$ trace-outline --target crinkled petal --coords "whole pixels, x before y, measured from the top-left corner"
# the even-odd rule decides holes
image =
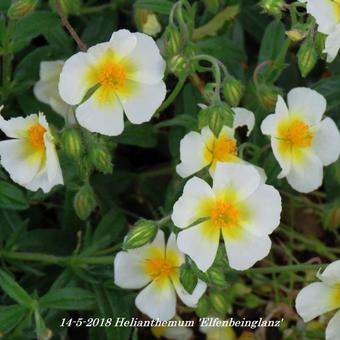
[[[325,336],[326,334],[326,340],[339,340],[340,328],[340,309],[333,317],[329,322],[327,326]]]
[[[254,113],[244,108],[235,107],[231,109],[235,112],[233,123],[233,128],[234,130],[239,127],[243,126],[247,126],[247,136],[249,136],[255,125],[255,118]]]
[[[7,136],[11,138],[24,138],[27,136],[27,132],[29,129],[31,127],[39,122],[39,119],[37,114],[32,114],[26,117],[18,117],[10,118],[9,120],[5,120],[0,114],[0,128],[6,135]]]
[[[290,114],[300,116],[307,122],[311,125],[314,125],[320,122],[324,113],[325,113],[327,104],[325,98],[321,94],[314,90],[309,88],[299,87],[293,89],[288,93],[287,98],[289,110]]]
[[[336,125],[333,120],[327,117],[319,123],[316,127],[316,131],[313,140],[313,148],[316,154],[320,159],[325,166],[326,166],[334,162],[339,158],[340,150],[340,136],[339,131]]]

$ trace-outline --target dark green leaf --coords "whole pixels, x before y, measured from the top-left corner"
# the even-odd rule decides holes
[[[134,4],[135,9],[136,8],[143,9],[155,12],[161,14],[167,15],[169,14],[174,3],[170,1],[166,0],[137,0]]]
[[[11,305],[9,306],[0,306],[0,333],[4,333],[5,334],[12,330],[23,318],[27,312],[27,310],[24,306],[16,305]]]
[[[0,181],[0,207],[3,208],[8,209],[23,210],[28,208],[29,207],[27,199],[22,191],[14,185],[3,181]]]

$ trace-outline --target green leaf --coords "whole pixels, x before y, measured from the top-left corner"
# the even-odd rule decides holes
[[[138,0],[134,3],[134,7],[139,9],[143,9],[158,13],[160,14],[169,15],[172,7],[174,4],[173,2],[166,0]]]
[[[7,295],[8,295],[19,304],[25,306],[30,309],[33,305],[34,301],[26,291],[9,275],[7,273],[0,269],[0,286]]]
[[[4,181],[0,181],[0,206],[1,208],[17,210],[23,210],[28,208],[29,206],[27,199],[22,191],[14,185],[11,184]]]
[[[42,308],[48,308],[62,310],[88,310],[92,308],[95,302],[94,298],[94,294],[89,291],[85,290],[81,288],[71,287],[65,288],[52,290],[39,299],[39,306]]]
[[[17,326],[23,318],[27,312],[27,311],[26,307],[19,305],[11,305],[9,306],[0,306],[0,334],[3,333],[7,333]]]
[[[340,80],[340,76],[338,75],[322,79],[316,83],[312,86],[315,90],[319,92],[325,96],[327,101],[327,111],[332,111],[336,109],[340,106],[340,98],[339,94]]]
[[[123,134],[114,138],[114,141],[120,144],[132,145],[141,147],[146,148],[151,148],[156,146],[157,142],[157,138],[152,125],[148,123],[144,123],[146,124],[136,125],[126,124]]]

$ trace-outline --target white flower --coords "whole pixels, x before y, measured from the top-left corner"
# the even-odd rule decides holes
[[[37,191],[40,187],[45,193],[50,191],[52,187],[59,184],[63,184],[63,178],[59,162],[52,135],[49,130],[48,124],[43,114],[39,113],[39,115],[35,114],[31,114],[25,118],[21,117],[16,118],[12,118],[7,121],[0,115],[0,129],[11,139],[0,142],[0,160],[1,164],[8,172],[13,181],[32,191]]]
[[[59,80],[61,71],[65,62],[61,60],[55,61],[42,61],[40,64],[40,69],[39,74],[40,78],[33,88],[34,94],[38,100],[51,106],[54,111],[65,117],[70,109],[70,106],[62,100],[59,94],[58,87]]]
[[[191,307],[195,307],[199,299],[206,290],[206,284],[199,280],[192,294],[187,293],[180,282],[179,277],[180,267],[185,261],[184,254],[179,251],[176,242],[175,234],[170,234],[166,248],[165,245],[163,231],[159,231],[153,242],[137,249],[119,252],[116,256],[114,263],[115,284],[122,288],[135,289],[139,289],[145,287],[137,296],[135,301],[137,308],[145,314],[154,319],[169,320],[175,316],[176,312],[176,292],[183,303]]]
[[[322,274],[318,273],[317,277],[322,281],[320,282],[316,282],[309,285],[301,290],[296,299],[296,310],[306,323],[320,315],[336,309],[340,309],[340,259],[328,265]],[[326,340],[339,340],[340,332],[340,310],[338,310],[327,326],[326,333]]]
[[[190,256],[201,270],[205,271],[213,264],[222,232],[230,267],[239,270],[248,269],[261,259],[268,255],[271,247],[271,241],[268,236],[280,223],[281,199],[277,190],[271,186],[264,184],[257,169],[251,165],[236,163],[217,163],[216,170],[213,176],[213,184],[212,188],[202,179],[195,177],[191,178],[186,184],[182,195],[175,204],[173,209],[172,220],[177,227],[186,230],[179,232],[177,240],[179,249]]]
[[[332,62],[335,58],[339,50],[340,46],[340,0],[306,0],[307,4],[307,12],[312,15],[315,19],[318,25],[318,31],[322,33],[327,35],[326,42],[325,50],[322,52],[327,53],[327,61]]]
[[[153,327],[151,328],[151,332],[157,339],[161,338],[165,338],[171,340],[188,340],[192,339],[193,335],[193,331],[187,327],[181,326],[156,326],[158,327]]]
[[[326,108],[326,101],[324,97],[316,91],[306,88],[295,88],[289,92],[287,97],[288,105],[288,109],[281,96],[278,96],[275,113],[266,117],[262,123],[261,128],[263,133],[271,136],[271,144],[273,152],[282,169],[279,178],[287,177],[288,182],[295,190],[305,193],[310,192],[321,186],[323,177],[323,166],[326,166],[334,162],[338,159],[340,150],[340,137],[339,132],[333,120],[329,118],[321,120]]]
[[[180,155],[181,163],[176,168],[177,173],[184,178],[192,175],[207,166],[209,166],[209,171],[211,175],[214,173],[217,162],[238,162],[243,161],[237,157],[237,142],[234,136],[236,128],[241,126],[246,125],[248,129],[247,135],[249,135],[254,126],[255,122],[254,114],[251,112],[243,108],[232,108],[235,113],[233,127],[233,129],[224,125],[217,139],[208,127],[204,127],[201,131],[201,133],[192,131],[184,136],[180,143]]]
[[[160,55],[158,47],[152,38],[142,33],[132,33],[127,30],[120,30],[113,33],[109,42],[101,43],[89,48],[86,53],[80,52],[74,55],[65,62],[60,78],[59,91],[63,100],[71,105],[79,105],[76,109],[76,117],[80,125],[92,132],[96,132],[110,136],[120,135],[124,128],[124,111],[128,119],[136,125],[150,120],[153,114],[161,104],[166,94],[166,87],[162,80],[166,64]],[[95,90],[88,99],[84,98],[85,94],[90,94],[90,89]]]

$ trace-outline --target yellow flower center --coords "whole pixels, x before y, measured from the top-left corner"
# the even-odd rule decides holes
[[[221,200],[217,200],[219,201],[216,201],[211,210],[210,214],[212,223],[217,226],[223,228],[228,228],[237,225],[239,221],[239,212],[237,208],[236,208],[234,204],[227,201]]]
[[[300,119],[294,119],[287,125],[289,126],[284,126],[280,129],[279,138],[288,143],[293,147],[303,148],[310,147],[312,143],[313,139],[313,135],[311,131],[309,126]]]
[[[235,140],[232,139],[227,137],[224,137],[217,139],[213,149],[213,156],[216,160],[220,161],[224,161],[230,155],[236,155],[237,153],[237,149]]]
[[[118,90],[124,87],[126,79],[126,76],[124,68],[123,68],[118,65],[113,63],[109,63],[102,67],[99,72],[98,77],[98,82],[103,86],[106,88],[112,89],[114,90]]]
[[[334,11],[336,15],[337,20],[340,21],[340,0],[333,0],[332,4],[334,9]]]
[[[154,259],[148,259],[146,265],[146,270],[149,276],[154,280],[160,280],[169,277],[172,273],[174,267],[173,263],[169,261],[164,258],[156,258]]]
[[[33,148],[39,150],[43,149],[45,147],[44,142],[44,134],[46,133],[46,129],[41,125],[39,124],[35,124],[37,125],[34,125],[28,129],[28,138]]]

